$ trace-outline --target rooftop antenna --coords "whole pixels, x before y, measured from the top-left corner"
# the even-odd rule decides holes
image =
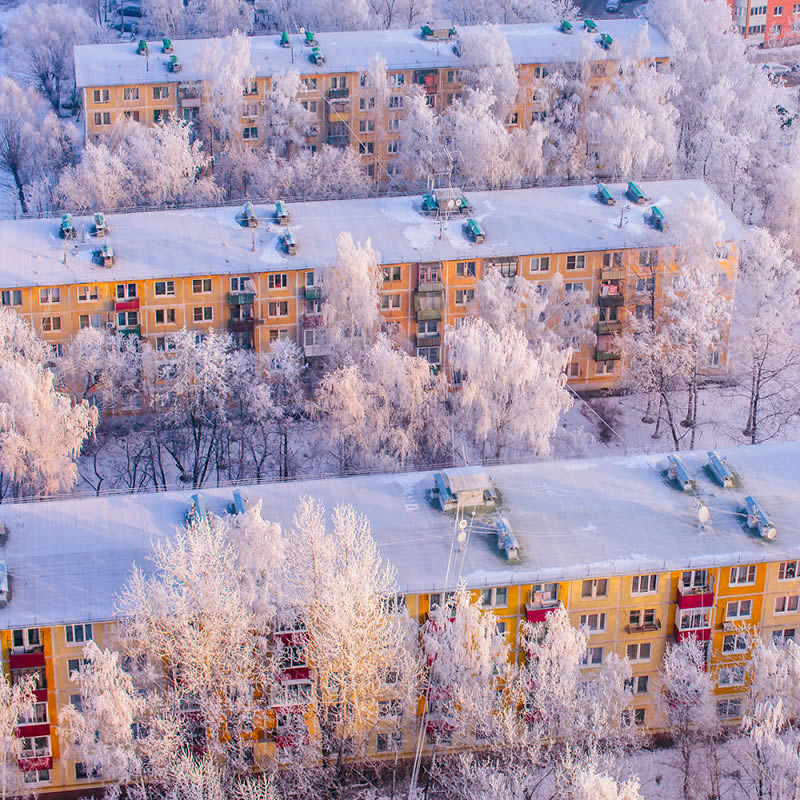
[[[628,213],[631,207],[627,205],[622,206],[620,210],[620,216],[619,227],[622,228],[627,224],[628,219]]]
[[[467,534],[466,530],[467,526],[467,520],[462,518],[458,524],[459,529],[457,535],[458,548],[458,552],[462,552],[464,544],[467,538]]]

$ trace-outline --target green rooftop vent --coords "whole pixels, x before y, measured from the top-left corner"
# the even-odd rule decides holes
[[[639,186],[634,181],[629,181],[626,194],[631,201],[636,204],[643,204],[647,202],[647,197]]]
[[[65,239],[74,238],[76,233],[74,228],[71,214],[66,213],[62,216],[60,228],[60,236]]]
[[[289,224],[290,216],[285,204],[283,200],[277,200],[275,207],[275,219],[281,226],[285,226]]]
[[[598,29],[596,22],[590,18],[585,18],[583,21],[585,30],[591,33],[596,33]]]
[[[177,72],[181,71],[182,67],[178,59],[177,55],[171,54],[169,58],[168,68],[170,72]]]
[[[599,43],[602,48],[606,50],[610,49],[613,43],[612,37],[606,33],[601,33]]]
[[[571,34],[573,29],[572,23],[565,19],[560,22],[559,30],[563,33]]]
[[[305,45],[312,46],[316,44],[315,36],[313,32],[309,31],[305,31]]]
[[[141,39],[138,43],[137,50],[137,54],[142,55],[148,55],[148,47],[147,43],[145,39]]]
[[[325,57],[321,50],[318,46],[314,46],[310,55],[310,59],[314,64],[319,65],[325,63]]]
[[[173,45],[171,39],[164,37],[162,40],[162,52],[167,54],[173,52]]]
[[[284,31],[281,33],[280,44],[283,47],[289,47],[290,43],[289,36],[287,31]]]
[[[597,187],[597,195],[599,200],[603,203],[607,205],[615,205],[615,199],[608,188],[603,183],[599,183]]]
[[[483,243],[485,239],[485,232],[476,220],[472,218],[468,218],[466,222],[466,229],[470,237],[476,243]]]
[[[653,205],[651,208],[651,212],[649,220],[652,227],[660,231],[663,231],[665,227],[665,220],[664,213],[657,206]]]

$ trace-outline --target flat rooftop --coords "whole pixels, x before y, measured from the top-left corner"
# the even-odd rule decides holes
[[[360,243],[369,239],[385,264],[559,253],[574,253],[632,248],[657,248],[676,244],[672,223],[680,217],[692,197],[712,196],[725,222],[725,241],[741,241],[747,231],[709,185],[699,179],[640,183],[651,202],[625,210],[626,223],[620,226],[626,183],[608,185],[618,204],[609,207],[596,200],[596,184],[589,185],[466,193],[472,208],[471,214],[485,231],[485,243],[473,244],[465,234],[463,216],[445,222],[441,232],[435,219],[421,214],[421,195],[287,204],[298,254],[286,255],[280,238],[285,229],[273,221],[274,205],[255,205],[259,226],[255,229],[243,228],[239,221],[242,206],[113,214],[106,215],[115,257],[113,268],[103,268],[94,262],[93,253],[101,248],[104,240],[92,237],[92,216],[72,217],[78,236],[66,243],[59,236],[60,218],[0,221],[0,288],[8,288],[222,274],[241,274],[327,267],[335,263],[337,234],[347,231]],[[666,231],[657,231],[645,221],[652,203],[665,213]]]
[[[800,557],[800,442],[720,449],[737,475],[740,488],[722,489],[707,475],[705,451],[679,454],[697,488],[697,496],[682,492],[666,479],[667,457],[660,455],[545,462],[485,468],[500,495],[499,513],[508,519],[521,548],[519,563],[507,562],[480,517],[464,551],[461,575],[470,587],[508,585],[775,561]],[[12,600],[0,613],[0,629],[114,618],[114,599],[135,565],[148,572],[150,544],[172,535],[183,523],[192,491],[186,491],[0,505],[0,521],[10,531],[0,557],[6,560],[12,577]],[[368,517],[382,556],[396,566],[401,593],[426,593],[456,586],[459,576],[455,570],[446,588],[445,577],[455,530],[454,517],[429,504],[426,493],[434,486],[433,471],[257,485],[244,488],[252,504],[262,501],[262,516],[289,527],[299,497],[306,494],[323,501],[329,514],[337,503],[348,502]],[[778,536],[769,542],[745,526],[741,513],[746,495],[754,495],[775,523]],[[203,489],[209,511],[221,515],[233,497],[231,488]],[[711,529],[699,528],[697,499],[710,509]]]
[[[290,34],[291,47],[281,47],[279,35],[250,36],[252,69],[255,76],[263,77],[295,70],[302,75],[331,74],[366,71],[371,58],[377,53],[383,56],[390,70],[443,67],[458,67],[458,58],[452,50],[456,40],[426,41],[420,37],[420,28],[410,30],[398,29],[371,31],[324,32],[316,34],[316,40],[325,57],[325,64],[314,65],[309,58],[311,48],[305,45],[300,34]],[[583,23],[575,23],[572,34],[562,34],[554,23],[509,25],[499,26],[508,41],[515,64],[573,63],[583,60],[605,60],[616,57],[644,59],[669,58],[672,50],[661,34],[642,19],[617,20],[598,20],[598,33],[591,34],[583,30]],[[167,69],[169,54],[163,54],[161,40],[148,41],[149,57],[137,54],[137,41],[126,43],[80,45],[75,47],[75,73],[78,88],[161,83],[181,83],[205,79],[206,73],[204,54],[209,39],[173,39],[173,51],[181,63],[181,71],[175,74]],[[609,34],[617,46],[610,53],[599,46],[600,32]],[[459,27],[458,32],[463,33],[471,29]]]

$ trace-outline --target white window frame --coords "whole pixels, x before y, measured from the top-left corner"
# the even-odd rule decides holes
[[[269,273],[267,277],[268,285],[268,289],[272,290],[279,289],[283,289],[288,287],[288,273]]]
[[[738,633],[726,634],[723,637],[722,650],[723,654],[734,653],[740,653],[747,652],[749,648],[749,644],[747,634],[743,632],[736,632]],[[732,646],[726,649],[726,642],[731,642]]]
[[[798,613],[800,610],[800,595],[788,595],[784,596],[775,597],[775,604],[774,611],[775,615],[782,615]],[[779,605],[783,605],[783,608],[779,609]]]
[[[631,662],[646,662],[652,659],[652,642],[642,642],[636,643],[628,644],[626,648],[626,655]],[[635,648],[636,655],[632,657],[630,653],[632,648]],[[643,648],[647,648],[647,656],[642,655]]]
[[[154,295],[158,297],[165,296],[175,296],[175,280],[165,280],[163,281],[154,281]],[[159,286],[163,286],[163,291],[159,291]]]
[[[99,287],[96,285],[79,285],[77,293],[78,302],[83,303],[97,301],[99,298]]]
[[[800,562],[796,560],[794,561],[784,561],[779,564],[778,580],[783,581],[794,580],[800,577]],[[786,574],[790,572],[793,574]]]
[[[605,632],[606,628],[606,614],[603,612],[593,612],[589,613],[583,614],[580,617],[580,627],[585,628],[591,633]]]
[[[192,294],[207,294],[212,293],[213,283],[211,278],[198,278],[196,279],[192,279]],[[199,283],[199,289],[197,286]]]
[[[745,684],[746,670],[746,664],[735,664],[727,666],[720,667],[718,677],[718,686],[723,687],[742,686]]]
[[[93,627],[92,623],[77,623],[64,626],[65,636],[65,641],[68,646],[81,646],[90,641],[94,641],[93,632]]]
[[[193,316],[192,318],[194,323],[213,322],[213,306],[193,306]],[[198,319],[197,311],[200,311],[200,318]]]
[[[756,565],[741,565],[741,566],[730,567],[729,583],[736,586],[751,585],[755,584],[757,576],[757,569]]]
[[[750,619],[752,615],[752,599],[744,599],[728,601],[726,605],[725,618],[726,621],[733,621]],[[742,613],[742,609],[746,607],[747,609],[746,613]]]
[[[603,647],[587,647],[586,651],[581,661],[581,667],[589,667],[598,666],[603,663],[604,649]]]
[[[508,608],[508,587],[495,587],[481,590],[481,597],[483,602],[483,606],[489,608]]]
[[[658,582],[659,576],[656,572],[651,574],[643,574],[632,576],[631,583],[631,595],[637,595],[637,596],[653,594],[657,593],[658,589]]]
[[[582,581],[581,598],[587,599],[589,598],[604,597],[608,597],[608,578],[596,578],[594,579],[586,579]],[[588,587],[590,589],[589,593],[585,592]]]

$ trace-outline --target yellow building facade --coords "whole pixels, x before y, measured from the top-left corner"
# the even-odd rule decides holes
[[[299,345],[310,360],[327,354],[322,311],[327,273],[336,267],[338,236],[348,233],[379,252],[380,315],[386,332],[437,369],[445,364],[444,332],[476,312],[476,284],[493,269],[508,279],[523,278],[568,302],[571,293],[586,299],[592,309],[591,334],[578,343],[568,371],[569,382],[578,390],[608,389],[618,385],[622,374],[618,338],[632,315],[661,314],[665,290],[675,272],[675,237],[648,224],[648,205],[626,209],[626,224],[620,224],[620,211],[599,201],[595,185],[477,193],[464,197],[485,238],[475,242],[467,226],[473,217],[425,213],[425,197],[406,197],[289,204],[286,226],[276,219],[275,206],[256,206],[257,227],[242,226],[240,209],[229,208],[109,215],[109,234],[101,240],[91,234],[91,219],[76,219],[73,224],[82,234],[59,244],[57,220],[26,220],[0,223],[8,239],[6,268],[0,268],[0,302],[25,317],[57,354],[81,328],[101,328],[144,339],[158,352],[169,352],[171,335],[185,327],[200,336],[211,328],[230,331],[240,346],[267,354],[275,340],[290,339]],[[670,218],[678,218],[691,197],[712,191],[701,181],[669,181],[642,185],[649,195],[668,205]],[[719,271],[730,291],[734,285],[742,227],[720,200],[717,206],[726,222],[725,239],[717,248]],[[98,264],[98,247],[113,240],[114,264],[107,268]],[[725,369],[725,352],[709,353],[707,368],[712,373]],[[629,202],[625,183],[609,188],[622,204]],[[297,249],[289,255],[284,244],[289,231]]]
[[[741,492],[719,486],[707,473],[705,453],[680,454],[693,486],[686,492],[670,478],[668,459],[657,456],[492,467],[489,482],[503,497],[497,510],[515,531],[518,549],[512,557],[495,548],[490,530],[495,512],[482,507],[460,560],[460,574],[451,573],[448,552],[456,546],[454,516],[440,510],[430,489],[438,479],[433,473],[392,476],[373,476],[245,487],[250,503],[261,502],[264,516],[287,524],[299,493],[314,496],[329,506],[344,497],[369,518],[380,552],[398,571],[399,604],[420,626],[462,581],[495,615],[516,663],[523,658],[519,640],[523,623],[543,622],[560,603],[589,639],[584,669],[589,676],[613,654],[631,662],[629,723],[648,733],[665,729],[659,708],[660,672],[666,647],[691,635],[706,644],[706,667],[714,682],[718,716],[724,724],[738,725],[747,709],[747,666],[753,636],[796,641],[800,625],[800,538],[792,524],[800,504],[800,444],[788,444],[726,450],[726,464],[762,502],[777,536],[762,536],[742,508]],[[147,519],[150,529],[167,535],[183,522],[190,500],[189,493],[171,492],[155,496],[133,495],[2,507],[0,518],[10,535],[0,555],[11,573],[11,596],[0,612],[3,669],[12,682],[31,673],[38,675],[36,716],[19,724],[18,735],[25,740],[20,765],[31,788],[52,792],[81,789],[98,783],[82,766],[64,757],[57,731],[59,708],[80,702],[74,673],[80,669],[83,645],[92,639],[100,647],[115,648],[113,600],[135,563],[146,564],[147,536],[140,536],[137,520]],[[369,750],[375,758],[413,757],[424,702],[413,712],[405,711],[399,721],[386,711],[370,734]],[[255,760],[278,758],[292,740],[282,733],[285,713],[277,705],[253,738]],[[54,546],[83,552],[100,527],[117,526],[119,535],[99,540],[76,585],[71,553],[56,564],[46,561]],[[312,667],[296,652],[282,679],[294,685],[299,698],[311,696]],[[231,489],[203,489],[204,502],[210,513],[226,514]],[[435,701],[431,701],[427,721],[430,740],[437,734]],[[711,518],[698,526],[697,504],[711,505]],[[775,493],[777,475],[787,479]],[[67,521],[54,532],[53,519]]]
[[[413,87],[421,88],[430,107],[443,111],[459,97],[466,79],[459,36],[471,36],[472,28],[442,32],[442,38],[424,36],[419,30],[344,32],[285,36],[249,37],[253,78],[242,88],[241,142],[256,147],[264,142],[270,124],[264,113],[274,77],[293,70],[302,78],[299,100],[312,117],[304,135],[304,147],[312,151],[324,143],[357,150],[369,174],[384,183],[401,176],[397,161],[399,135],[408,111],[407,99]],[[148,42],[145,54],[137,43],[80,46],[76,48],[76,81],[83,94],[86,139],[93,141],[112,132],[117,123],[128,118],[150,126],[169,115],[192,122],[199,120],[209,96],[203,61],[208,40],[168,40]],[[638,19],[600,21],[601,30],[591,31],[578,22],[568,34],[552,24],[499,26],[508,41],[519,74],[520,92],[506,122],[509,127],[527,127],[547,112],[544,88],[549,70],[566,66],[585,79],[590,89],[615,74],[619,60],[641,58],[660,70],[667,66],[671,51],[662,35]],[[378,53],[386,60],[388,91],[386,98],[377,97],[367,74],[371,60]],[[602,46],[600,31],[611,37],[612,47]],[[647,46],[642,53],[640,42],[646,30]],[[173,57],[181,66],[175,71]]]

